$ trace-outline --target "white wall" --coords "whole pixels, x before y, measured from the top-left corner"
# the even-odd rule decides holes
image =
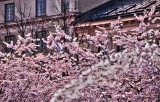
[[[35,2],[36,4],[35,0],[15,0],[15,10],[16,10],[15,14],[18,18],[20,15],[18,11],[19,7],[20,8],[23,10],[25,10],[25,15],[28,19],[29,16],[30,18],[34,18],[36,14],[36,9],[35,11],[36,7],[36,6]],[[20,4],[20,5],[19,6],[19,4]]]
[[[60,14],[61,10],[61,7],[60,0],[47,0],[47,15],[49,16],[53,15]]]
[[[31,13],[31,18],[35,18],[36,16],[36,0],[8,0],[9,1],[4,1],[0,2],[0,23],[4,22],[3,21],[3,17],[4,19],[3,15],[5,10],[4,11],[5,4],[11,3],[15,3],[16,8],[19,8],[18,3],[20,1],[21,1],[21,6],[23,9],[24,5],[25,5],[27,9],[26,10],[26,15],[29,15]],[[61,13],[61,0],[46,0],[46,14],[47,16],[56,15]],[[77,4],[74,2],[78,2],[78,0],[69,0],[70,4],[69,7],[70,5],[70,10],[68,11],[72,12],[76,12],[79,10],[75,10],[76,6],[79,6],[74,4]],[[15,13],[16,17],[20,17],[20,16],[17,11],[17,9],[15,9],[16,11]],[[31,8],[31,11],[30,10]]]
[[[60,14],[61,13],[61,0],[47,0],[47,14],[49,16],[49,15],[56,15],[56,14]],[[77,4],[75,2],[78,2],[78,0],[69,0],[69,3],[71,3],[69,4],[70,7],[69,7],[69,10],[70,12],[77,12],[78,10],[75,10],[76,6],[78,6],[78,5],[74,5]],[[78,7],[77,7],[78,8]]]
[[[49,16],[59,14],[61,12],[61,8],[60,5],[61,7],[61,2],[60,2],[61,0],[46,0],[46,15]],[[26,14],[27,16],[30,12],[31,14],[31,17],[34,18],[36,17],[36,0],[21,0],[21,1],[21,4],[22,8],[24,7],[24,3],[27,9],[26,10]],[[5,10],[5,4],[14,3],[15,3],[16,8],[18,8],[18,3],[16,2],[20,1],[20,0],[7,0],[9,1],[4,1],[0,2],[0,22],[1,24],[4,20],[4,19],[3,15]],[[20,17],[20,16],[17,11],[17,9],[15,9],[16,12],[15,13],[16,17]],[[31,12],[30,11],[31,8]]]

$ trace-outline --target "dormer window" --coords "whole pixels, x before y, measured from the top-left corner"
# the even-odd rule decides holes
[[[46,0],[36,0],[36,15],[39,16],[45,16],[46,14]]]

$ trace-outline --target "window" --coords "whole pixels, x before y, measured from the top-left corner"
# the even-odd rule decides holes
[[[45,16],[46,14],[46,0],[37,0],[36,3],[36,15],[39,16]]]
[[[69,0],[61,0],[61,11],[62,13],[66,13],[69,12]]]
[[[116,48],[116,52],[122,52],[120,51],[124,50],[123,46],[117,45]]]
[[[15,4],[13,3],[9,3],[11,4],[6,4],[5,7],[5,21],[9,22],[10,21],[14,21],[15,11]]]
[[[75,11],[78,12],[78,0],[75,0]]]
[[[16,39],[15,35],[7,35],[9,36],[5,36],[5,42],[9,43],[10,45],[11,43],[12,41],[14,45],[16,43]],[[10,53],[8,52],[13,52],[14,50],[10,48],[5,47],[5,52]]]
[[[38,49],[38,51],[42,52],[46,50],[46,45],[43,41],[43,39],[46,39],[46,32],[47,31],[43,30],[36,33],[36,44],[40,46],[36,49]]]

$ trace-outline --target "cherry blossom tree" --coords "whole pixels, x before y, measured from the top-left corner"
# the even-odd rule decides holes
[[[55,26],[56,30],[54,33],[50,32],[48,33],[48,37],[45,39],[43,39],[43,42],[46,43],[47,51],[47,53],[42,53],[38,52],[37,47],[41,46],[36,44],[35,42],[40,39],[34,39],[31,37],[31,33],[28,34],[23,37],[20,35],[18,35],[17,41],[15,45],[12,43],[10,44],[6,42],[3,42],[8,48],[13,49],[14,53],[13,52],[7,53],[0,53],[0,82],[1,86],[0,91],[0,100],[3,101],[9,102],[10,101],[25,102],[23,101],[32,102],[38,102],[40,101],[45,102],[50,100],[52,95],[54,91],[64,85],[70,80],[77,77],[79,73],[83,70],[85,70],[91,66],[91,63],[96,63],[96,56],[90,52],[91,51],[84,48],[79,47],[78,40],[77,42],[75,38],[73,39],[72,40],[71,36],[65,34],[64,31],[57,26]],[[76,56],[77,54],[79,58],[77,60]]]
[[[150,26],[151,23],[156,22],[157,18],[152,17],[155,10],[155,6],[153,6],[150,12],[147,12],[143,15],[135,16],[140,23],[138,28],[127,31],[120,28],[124,25],[119,20],[111,24],[111,28],[114,32],[114,43],[118,45],[123,47],[123,50],[119,52],[110,51],[107,49],[108,39],[109,33],[104,29],[106,28],[101,28],[101,32],[97,31],[96,36],[89,36],[88,38],[91,44],[93,43],[100,47],[101,47],[102,51],[96,55],[106,56],[105,60],[102,60],[80,74],[78,78],[72,80],[62,88],[55,92],[51,102],[109,102],[159,102],[160,100],[160,59],[160,34],[158,29],[151,29]],[[148,22],[145,22],[144,19],[148,19]],[[101,52],[106,52],[105,54]]]
[[[107,101],[116,102],[120,101],[124,102],[128,101],[133,102],[144,102],[142,101],[151,102],[149,101],[156,102],[160,101],[160,54],[160,44],[159,40],[160,38],[160,34],[159,30],[149,28],[150,24],[145,22],[144,21],[143,16],[147,19],[152,23],[159,19],[152,18],[151,14],[152,15],[155,9],[154,8],[147,14],[139,16],[135,15],[138,20],[140,21],[140,25],[136,29],[132,29],[131,32],[120,29],[124,25],[120,22],[120,18],[115,22],[111,24],[111,28],[114,32],[114,36],[112,37],[109,32],[104,29],[106,28],[99,27],[100,31],[96,31],[96,35],[92,36],[86,35],[86,41],[90,44],[94,44],[101,49],[100,52],[93,53],[88,49],[80,46],[77,38],[73,38],[69,35],[65,34],[63,30],[59,26],[55,26],[55,32],[49,32],[47,38],[42,40],[46,45],[47,49],[46,53],[38,52],[37,47],[41,46],[36,44],[36,39],[32,38],[30,33],[23,37],[19,35],[17,41],[15,45],[13,43],[9,44],[5,42],[3,42],[7,47],[13,49],[15,53],[4,53],[0,52],[0,101],[5,102],[61,102],[105,102]],[[111,40],[111,36],[115,44],[123,47],[123,51],[117,52],[113,49],[114,50],[109,50],[108,45]]]

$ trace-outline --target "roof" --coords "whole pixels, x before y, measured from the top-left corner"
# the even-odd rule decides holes
[[[96,21],[109,19],[118,18],[118,16],[124,17],[125,16],[133,16],[134,13],[141,13],[145,10],[143,9],[150,9],[152,5],[156,3],[156,1],[150,0],[110,0],[110,1],[103,4],[82,14],[78,16],[73,24],[88,22],[91,22]],[[157,5],[157,10],[160,10],[160,6],[158,6]],[[157,4],[159,4],[160,5],[160,1],[158,0],[157,0]]]

